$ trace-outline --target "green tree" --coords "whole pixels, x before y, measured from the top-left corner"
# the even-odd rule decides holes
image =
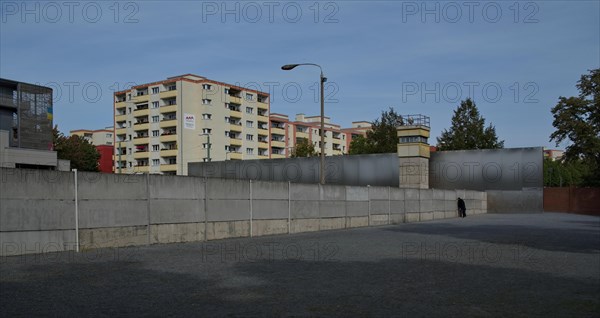
[[[504,141],[499,141],[495,131],[495,127],[491,124],[485,128],[485,120],[480,114],[475,103],[470,98],[462,102],[454,112],[451,122],[451,126],[449,130],[444,129],[440,137],[437,138],[437,147],[441,150],[459,150],[482,149],[496,149],[504,147]]]
[[[557,146],[561,143],[568,140],[569,144],[566,149],[564,158],[566,162],[575,162],[581,160],[584,164],[588,166],[588,172],[584,178],[583,184],[588,185],[600,185],[600,69],[589,70],[589,74],[582,75],[576,86],[579,91],[579,96],[566,98],[561,96],[557,105],[553,107],[551,111],[554,117],[553,126],[557,129],[550,136],[550,141],[555,141]]]
[[[293,150],[291,156],[292,158],[301,157],[309,157],[314,156],[317,154],[313,144],[309,142],[309,140],[305,138],[302,138],[301,140],[296,143],[296,147]]]
[[[577,186],[584,183],[586,175],[589,174],[589,167],[580,160],[572,161],[568,162],[560,160],[552,160],[548,158],[545,158],[543,164],[544,182],[544,186],[550,187],[567,186]]]
[[[401,115],[397,114],[391,106],[388,111],[383,111],[380,118],[372,122],[371,130],[366,132],[366,137],[358,136],[353,139],[350,144],[349,154],[389,153],[396,152],[397,148],[398,140],[396,127],[402,122]]]
[[[68,137],[66,136],[58,130],[56,125],[53,130],[53,146],[57,154],[58,159],[63,159],[70,160],[71,168],[80,170],[81,171],[98,171],[98,160],[100,156],[95,146],[90,143],[85,139],[79,136],[74,135]]]

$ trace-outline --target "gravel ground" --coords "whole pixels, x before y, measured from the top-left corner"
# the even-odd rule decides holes
[[[369,317],[392,316],[529,317],[533,316],[600,317],[600,217],[546,213],[540,214],[484,215],[429,222],[291,235],[113,249],[102,249],[78,253],[70,252],[0,258],[0,313],[1,317],[34,316],[221,316],[236,317],[259,316],[354,316]]]

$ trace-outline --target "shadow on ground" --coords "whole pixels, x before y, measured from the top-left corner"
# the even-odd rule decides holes
[[[178,273],[145,269],[143,262],[70,263],[28,265],[11,272],[9,276],[2,272],[0,308],[4,317],[29,316],[230,316],[417,316],[478,316],[517,317],[540,316],[591,317],[600,314],[600,281],[562,278],[526,270],[510,269],[427,260],[387,259],[377,262],[348,261],[330,262],[268,260],[227,264],[213,273],[207,273],[204,266]]]
[[[475,240],[492,244],[516,244],[526,246],[530,248],[552,251],[570,252],[579,253],[600,253],[600,230],[591,224],[586,224],[585,229],[581,228],[575,229],[553,228],[548,228],[525,225],[507,225],[503,224],[495,225],[460,224],[454,223],[422,223],[420,224],[407,224],[403,226],[395,227],[387,227],[381,230],[388,231],[429,235],[438,235],[451,237],[460,239]]]

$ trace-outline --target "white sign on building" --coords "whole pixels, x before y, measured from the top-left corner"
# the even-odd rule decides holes
[[[195,115],[193,114],[184,114],[184,128],[186,129],[190,129],[194,130],[195,128]]]

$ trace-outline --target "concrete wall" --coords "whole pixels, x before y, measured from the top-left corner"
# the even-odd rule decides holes
[[[296,158],[261,160],[238,160],[203,162],[190,163],[188,169],[188,175],[192,176],[212,178],[237,179],[271,181],[276,181],[314,184],[320,181],[320,157],[310,157],[308,158]],[[397,153],[388,153],[386,154],[373,154],[345,156],[329,156],[325,158],[326,184],[368,186],[386,186],[399,187],[399,162]]]
[[[431,153],[429,180],[431,188],[450,189],[462,188],[480,191],[486,191],[489,198],[488,213],[527,213],[543,211],[543,152],[541,147],[530,147],[528,148],[515,148],[480,150],[446,151]]]
[[[490,200],[489,213],[543,212],[543,158],[541,146],[528,148],[515,148],[480,150],[448,151],[433,152],[427,166],[424,158],[399,158],[397,153],[342,156],[326,157],[326,184],[404,187],[410,188],[465,189],[487,192]],[[195,176],[217,178],[274,181],[289,181],[297,183],[317,183],[319,179],[319,157],[264,160],[253,160],[194,163],[189,163],[189,174]],[[422,169],[428,169],[428,179],[422,175]]]
[[[466,199],[468,214],[486,213],[487,197],[484,192],[460,190],[414,189],[309,184],[154,175],[121,175],[78,172],[76,186],[74,173],[67,172],[2,168],[0,172],[0,254],[5,255],[71,250],[77,246],[75,229],[78,225],[79,244],[82,249],[208,240],[238,237],[270,235],[423,221],[456,217],[456,197],[460,196]],[[78,221],[74,220],[77,201]]]

